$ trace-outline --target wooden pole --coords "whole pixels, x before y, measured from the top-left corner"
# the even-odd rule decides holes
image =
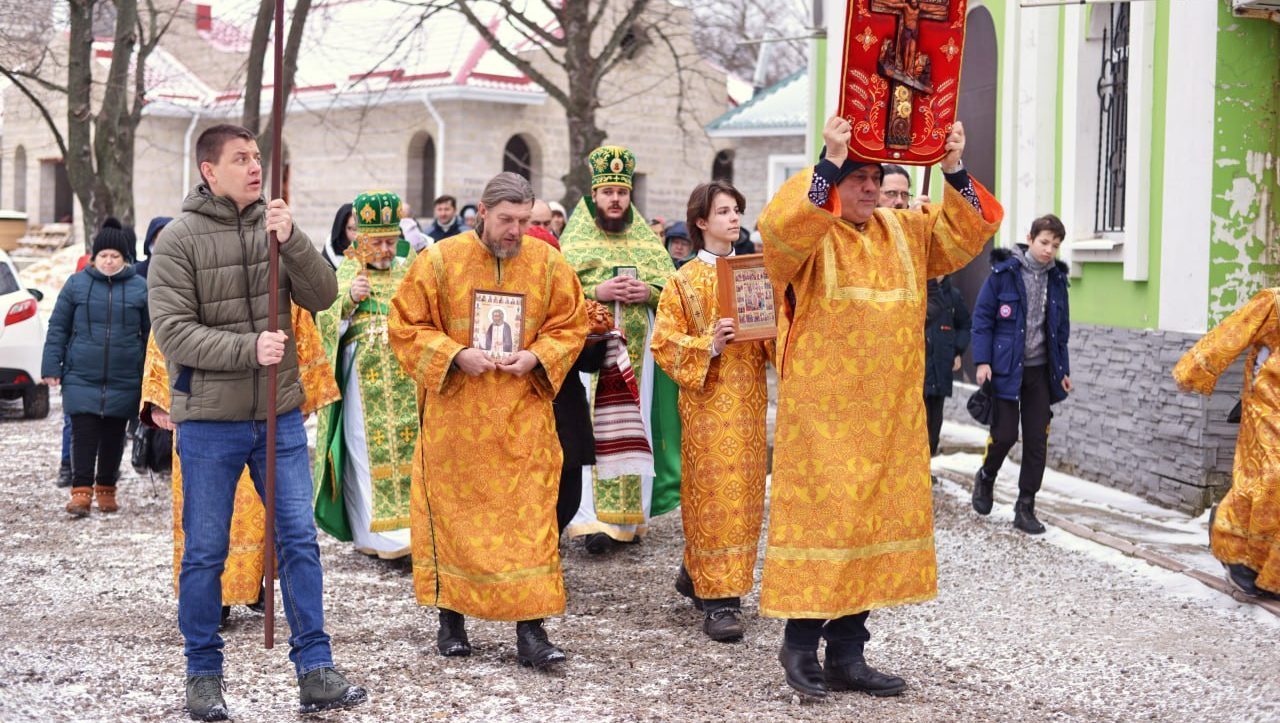
[[[266,445],[265,516],[264,573],[265,580],[264,629],[265,648],[272,649],[274,644],[274,602],[276,569],[275,522],[276,440],[277,433],[278,363],[268,367],[268,400]],[[270,165],[271,176],[270,199],[280,198],[282,193],[282,135],[284,92],[283,54],[284,50],[284,0],[275,0],[274,33],[273,109],[271,119],[272,143]],[[279,294],[279,239],[273,230],[269,235],[269,290],[267,332],[278,332]]]
[[[931,192],[931,187],[932,165],[924,166],[923,179],[923,188],[922,195],[930,196]]]

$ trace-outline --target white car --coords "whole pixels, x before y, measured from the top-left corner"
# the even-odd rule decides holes
[[[49,412],[49,389],[41,380],[40,374],[46,328],[37,307],[43,295],[39,290],[22,288],[16,267],[5,252],[0,251],[0,312],[3,316],[3,323],[0,327],[0,399],[9,400],[22,399],[24,416],[29,419],[45,418]]]

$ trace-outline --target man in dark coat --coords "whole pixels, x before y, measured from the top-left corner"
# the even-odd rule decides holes
[[[945,402],[952,394],[954,373],[960,369],[962,356],[968,347],[970,340],[971,317],[960,291],[952,286],[947,276],[928,280],[928,295],[925,328],[926,352],[924,386],[924,396],[931,455],[937,455]]]

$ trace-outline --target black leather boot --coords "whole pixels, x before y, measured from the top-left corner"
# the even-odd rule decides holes
[[[550,643],[542,624],[542,620],[521,621],[517,623],[517,659],[520,665],[542,670],[554,665],[562,663],[567,659],[563,651]]]
[[[696,596],[693,582],[686,568],[682,563],[675,582],[675,588],[678,593],[690,600],[695,609],[702,610],[704,605],[701,600]]]
[[[906,687],[906,682],[900,677],[881,673],[867,665],[863,658],[855,658],[843,664],[836,664],[829,660],[824,670],[824,679],[827,687],[833,691],[855,691],[864,692],[878,697],[898,696]]]
[[[59,473],[55,485],[59,488],[70,488],[73,484],[73,478],[71,465],[70,461],[65,461],[60,464]]]
[[[991,512],[993,504],[993,497],[994,477],[987,478],[981,467],[975,474],[972,495],[972,507],[979,515],[987,515]]]
[[[1014,527],[1028,534],[1033,535],[1043,534],[1046,530],[1045,526],[1037,519],[1034,513],[1034,498],[1020,496],[1014,507],[1015,514],[1013,523]]]
[[[446,609],[440,609],[439,614],[440,623],[437,644],[440,654],[446,657],[462,657],[469,656],[472,651],[465,629],[465,619],[462,614]]]
[[[801,650],[789,647],[784,644],[779,653],[779,661],[783,668],[787,684],[799,693],[813,697],[822,698],[827,695],[828,690],[823,680],[823,671],[818,659],[817,650]]]

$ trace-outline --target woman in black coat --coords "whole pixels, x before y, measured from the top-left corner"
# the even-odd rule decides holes
[[[72,466],[73,484],[66,512],[79,518],[88,515],[93,497],[102,513],[116,512],[115,481],[123,451],[125,426],[129,418],[136,416],[139,405],[145,349],[150,330],[146,283],[128,263],[128,238],[119,227],[104,226],[93,243],[92,265],[70,277],[60,293],[50,320],[42,361],[42,375],[49,386],[62,386],[63,408],[72,421]]]

